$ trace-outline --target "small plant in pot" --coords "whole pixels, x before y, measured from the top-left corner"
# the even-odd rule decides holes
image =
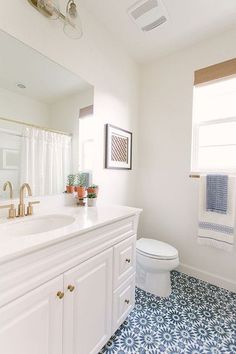
[[[99,189],[98,185],[93,184],[87,188],[87,193],[90,194],[94,194],[98,195],[98,191]]]
[[[79,173],[78,175],[77,173],[77,184],[76,191],[77,189],[78,198],[85,198],[86,194],[86,178],[84,174]]]
[[[70,174],[69,176],[68,174],[67,181],[66,192],[69,193],[73,193],[74,191],[74,186],[76,178],[76,176],[72,174]]]
[[[96,205],[97,199],[97,195],[95,193],[91,193],[87,195],[88,207],[95,207]]]

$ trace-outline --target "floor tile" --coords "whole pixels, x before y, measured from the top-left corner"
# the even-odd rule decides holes
[[[172,271],[171,275],[172,287],[173,291],[170,297],[165,299],[156,297],[137,288],[136,291],[136,304],[134,309],[129,316],[102,350],[100,354],[178,354],[236,354],[236,294],[176,271]]]

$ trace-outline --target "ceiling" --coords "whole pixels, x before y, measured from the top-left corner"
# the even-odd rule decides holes
[[[177,50],[202,40],[202,39],[213,36],[230,28],[236,25],[236,0],[161,0],[168,12],[169,16],[168,23],[148,33],[143,33],[127,15],[127,9],[134,4],[137,0],[81,0],[83,6],[89,10],[96,18],[102,22],[109,31],[113,33],[117,38],[126,48],[133,58],[140,63],[149,61],[155,58]]]
[[[73,73],[45,57],[36,51],[7,34],[0,31],[0,46],[1,50],[0,61],[0,87],[28,96],[45,103],[50,104],[55,102],[63,98],[77,93],[81,91],[93,87]],[[17,83],[21,83],[25,85],[26,89],[21,89],[17,87]]]

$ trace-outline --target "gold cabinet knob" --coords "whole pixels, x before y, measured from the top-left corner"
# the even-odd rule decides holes
[[[126,259],[125,261],[128,263],[132,262],[131,261],[131,259]]]
[[[129,304],[130,302],[127,298],[125,301],[126,304]]]
[[[57,296],[60,300],[61,299],[64,297],[64,293],[60,291],[58,291]]]
[[[71,292],[73,292],[75,290],[75,286],[71,285],[69,285],[67,289]]]

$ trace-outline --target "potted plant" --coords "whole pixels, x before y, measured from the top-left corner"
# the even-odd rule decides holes
[[[70,174],[69,176],[68,174],[67,181],[66,192],[69,193],[73,193],[74,191],[74,187],[76,176],[72,174]]]
[[[80,199],[85,197],[86,195],[86,178],[84,174],[80,173],[78,173],[77,176],[77,185],[76,189],[77,189],[78,198],[80,198]]]
[[[99,189],[98,185],[93,184],[87,188],[87,193],[90,194],[94,194],[98,195],[98,191]]]
[[[88,201],[88,207],[94,207],[96,206],[97,196],[95,193],[91,193],[87,195]]]

